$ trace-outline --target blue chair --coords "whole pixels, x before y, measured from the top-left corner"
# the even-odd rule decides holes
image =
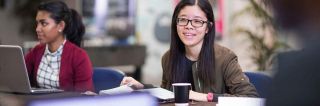
[[[248,75],[248,77],[250,81],[255,87],[261,98],[266,98],[268,94],[272,81],[272,78],[271,77],[261,73],[249,72],[244,72],[247,77]]]
[[[104,90],[114,88],[119,86],[124,76],[124,73],[120,71],[110,68],[94,68],[93,75],[93,83],[95,88],[95,92],[98,93],[99,93],[100,90]]]

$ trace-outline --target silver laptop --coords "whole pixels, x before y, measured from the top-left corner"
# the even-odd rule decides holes
[[[6,45],[0,45],[0,92],[4,92],[23,93],[48,93],[61,92],[64,90],[54,89],[47,89],[33,88],[31,87],[26,66],[22,49],[20,46]]]

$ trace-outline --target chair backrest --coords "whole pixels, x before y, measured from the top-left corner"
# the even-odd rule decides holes
[[[120,71],[110,68],[96,68],[98,67],[94,68],[93,75],[93,81],[95,89],[95,92],[97,92],[97,94],[100,90],[104,90],[114,88],[119,86],[124,76],[124,73]]]
[[[248,77],[250,81],[255,87],[257,89],[257,93],[258,92],[260,97],[262,98],[266,98],[268,94],[272,81],[272,78],[269,76],[261,73],[251,72],[244,72],[247,77],[248,75]]]

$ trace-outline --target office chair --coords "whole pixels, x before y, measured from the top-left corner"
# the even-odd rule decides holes
[[[101,68],[95,67],[93,73],[93,81],[96,93],[99,93],[100,90],[104,90],[114,88],[119,86],[124,76],[124,73],[118,70],[110,68]]]
[[[272,82],[272,78],[271,77],[261,73],[251,72],[244,72],[247,77],[248,77],[250,81],[255,87],[258,93],[261,98],[266,98],[268,94],[268,92]]]

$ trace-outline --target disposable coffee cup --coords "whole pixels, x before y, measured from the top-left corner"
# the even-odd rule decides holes
[[[189,92],[191,88],[191,84],[189,83],[173,83],[172,85],[174,94],[175,106],[187,106],[189,105],[188,101],[189,103]]]

